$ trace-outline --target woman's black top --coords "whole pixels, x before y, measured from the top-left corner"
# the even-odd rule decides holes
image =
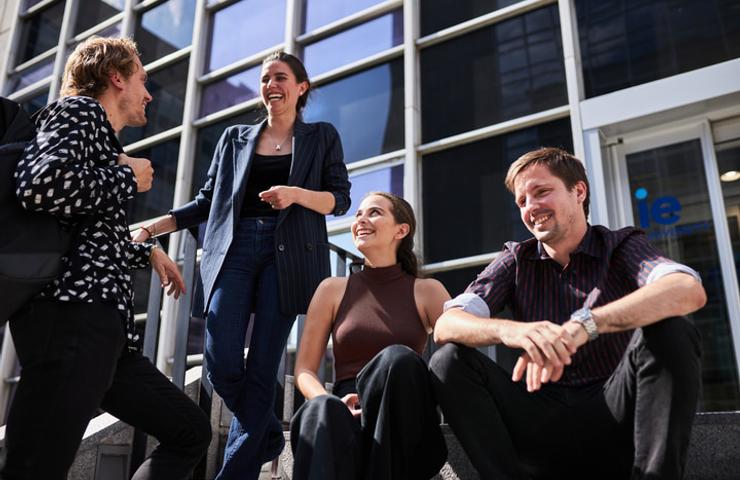
[[[269,189],[271,186],[286,185],[288,180],[292,158],[292,153],[281,155],[272,155],[268,156],[255,153],[251,164],[240,216],[245,217],[278,216],[280,210],[273,209],[270,204],[263,201],[259,198],[259,193]]]

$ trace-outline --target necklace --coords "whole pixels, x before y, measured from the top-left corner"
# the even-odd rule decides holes
[[[269,135],[271,143],[273,143],[275,151],[281,151],[281,149],[283,145],[288,139],[292,137],[292,132],[289,132],[287,136],[279,143],[276,143],[274,138],[271,133]]]

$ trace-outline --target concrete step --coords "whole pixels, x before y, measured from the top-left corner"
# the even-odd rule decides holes
[[[685,480],[740,480],[740,412],[723,412],[717,413],[697,414],[693,427],[688,456]],[[479,477],[456,438],[447,425],[442,425],[449,453],[447,462],[434,480],[479,480]],[[280,471],[281,479],[288,480],[292,479],[293,457],[288,443],[280,457]],[[289,435],[286,431],[286,442]]]

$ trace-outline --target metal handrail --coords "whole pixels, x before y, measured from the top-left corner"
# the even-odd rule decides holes
[[[180,299],[176,318],[174,354],[172,360],[172,381],[179,389],[184,389],[185,373],[188,368],[199,365],[206,367],[203,354],[187,355],[187,348],[190,323],[193,317],[192,312],[194,293],[198,279],[197,270],[197,235],[187,229],[183,234],[183,255],[182,260],[183,278],[186,288]],[[143,347],[143,354],[154,363],[156,359],[159,340],[163,291],[157,273],[153,270],[150,281]],[[349,274],[353,273],[359,269],[363,262],[362,258],[332,243],[327,243],[328,248],[336,254],[336,276],[346,276],[349,262]],[[130,471],[135,471],[144,460],[147,440],[147,436],[144,432],[136,430],[133,437]],[[212,389],[206,375],[206,368],[202,369],[200,406],[210,412],[211,407]],[[297,315],[298,341],[301,337],[306,315]],[[285,368],[288,352],[285,348],[283,365]],[[279,375],[283,376],[287,373],[284,367]]]

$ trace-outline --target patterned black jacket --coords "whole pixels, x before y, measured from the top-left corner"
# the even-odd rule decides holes
[[[64,258],[60,275],[39,295],[61,301],[92,303],[98,301],[116,306],[125,321],[129,349],[138,349],[140,343],[133,324],[133,294],[130,269],[147,267],[152,246],[131,242],[126,214],[128,201],[137,191],[135,176],[130,167],[117,165],[118,147],[105,111],[98,101],[89,97],[73,96],[62,98],[46,107],[37,118],[38,133],[35,140],[28,145],[15,171],[18,198],[26,209],[46,212],[56,216],[64,223],[80,229],[70,251]]]

